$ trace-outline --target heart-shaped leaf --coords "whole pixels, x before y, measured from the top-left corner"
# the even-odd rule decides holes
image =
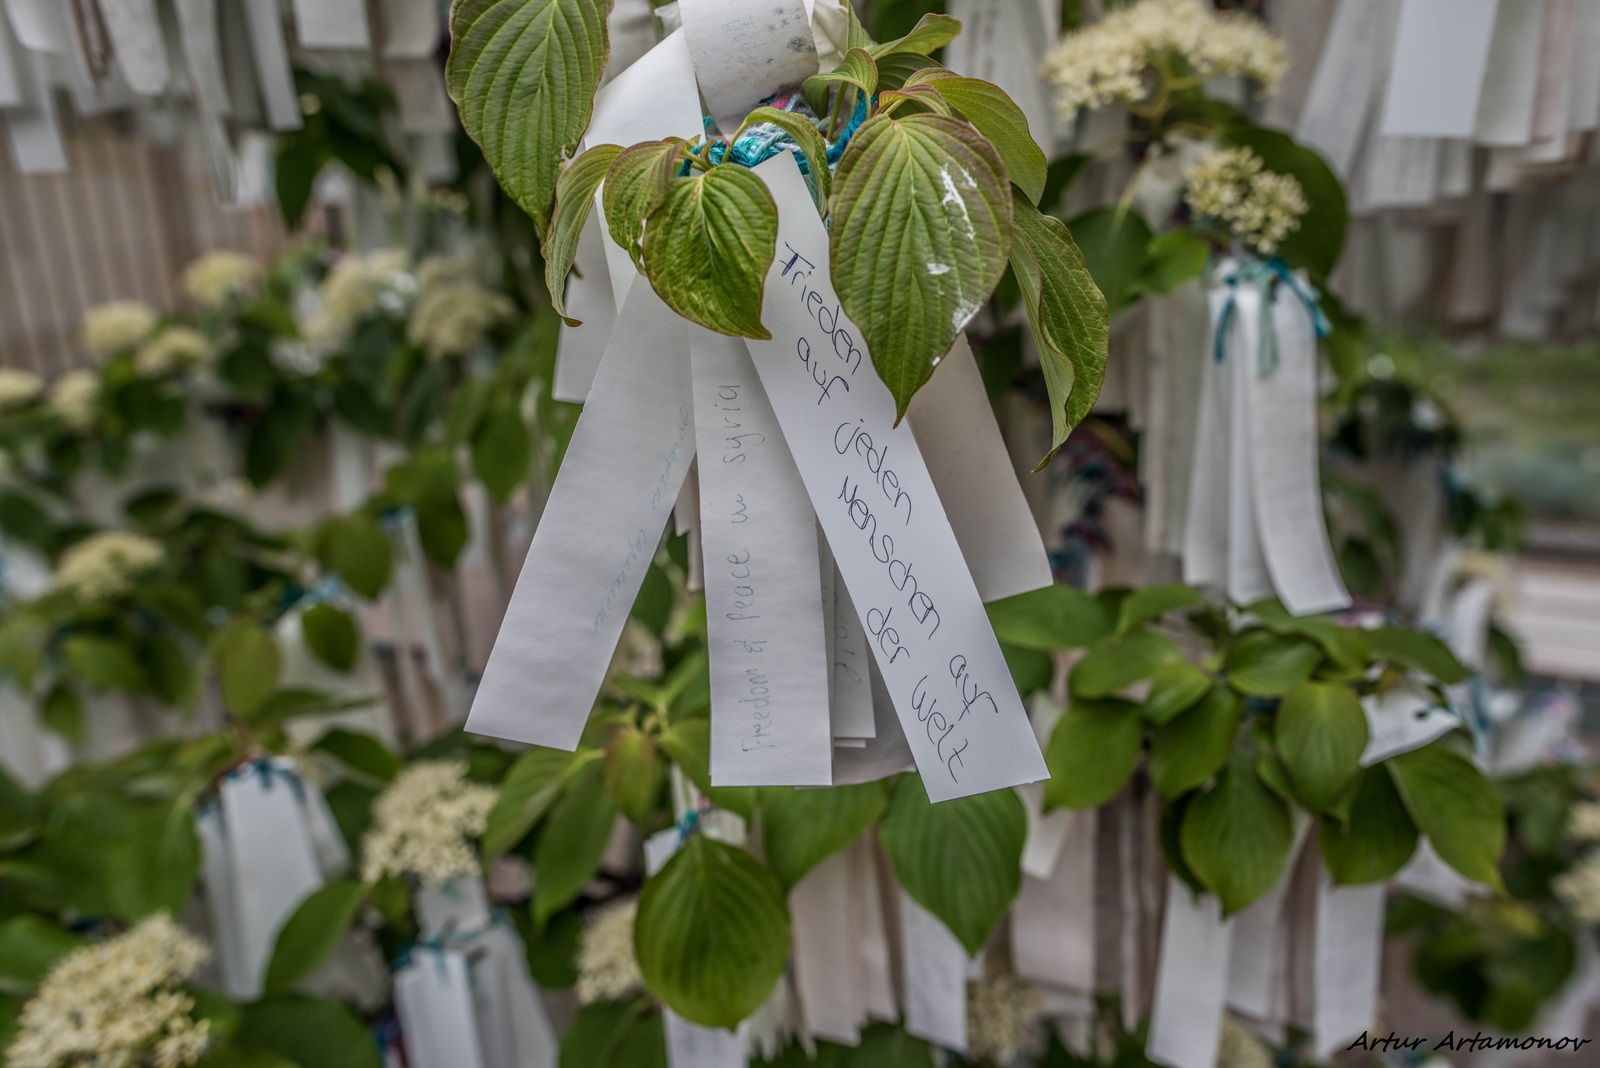
[[[960,21],[948,15],[940,13],[923,14],[910,32],[899,38],[880,44],[868,46],[869,51],[876,57],[902,52],[929,54],[953,40],[961,32],[962,26]]]
[[[1275,723],[1276,749],[1287,768],[1300,800],[1313,812],[1323,812],[1341,792],[1357,770],[1369,736],[1367,718],[1354,691],[1344,684],[1305,682],[1291,689],[1280,702]]]
[[[639,966],[648,988],[679,1016],[708,1027],[731,1028],[759,1008],[783,972],[790,948],[790,920],[779,879],[747,853],[697,833],[646,884],[640,898],[633,939]]]
[[[1045,807],[1085,809],[1101,806],[1119,793],[1133,772],[1141,751],[1144,727],[1136,705],[1118,698],[1098,701],[1075,700],[1063,714],[1050,738],[1045,755],[1050,777],[1045,786]]]
[[[555,187],[555,206],[550,228],[543,241],[542,250],[546,263],[546,282],[555,310],[572,326],[582,325],[580,321],[567,316],[564,304],[566,281],[576,255],[580,236],[592,210],[595,194],[622,148],[610,144],[591,147],[579,155],[561,173]]]
[[[968,124],[932,113],[898,118],[882,114],[869,119],[856,132],[835,173],[830,239],[832,280],[848,315],[862,331],[879,374],[897,401],[897,416],[903,416],[912,396],[925,383],[958,334],[986,303],[1004,272],[1012,241],[1012,194],[1003,163],[993,146]]]
[[[759,800],[765,859],[786,888],[793,888],[812,868],[853,842],[882,812],[889,796],[886,781],[818,789],[798,789],[791,787],[773,787],[761,789]]]
[[[876,62],[868,51],[860,47],[851,47],[835,71],[819,73],[808,78],[803,85],[803,93],[815,113],[821,115],[827,112],[828,93],[834,86],[853,85],[869,97],[878,90],[878,70]]]
[[[1380,765],[1360,770],[1350,789],[1347,826],[1331,816],[1321,820],[1320,845],[1330,874],[1339,884],[1362,884],[1388,881],[1404,867],[1416,850],[1419,834],[1396,788],[1388,767]]]
[[[574,900],[599,868],[616,814],[604,787],[600,767],[589,765],[575,775],[566,791],[555,805],[539,837],[533,860],[537,882],[534,897],[534,921],[540,925]]]
[[[1098,398],[1105,372],[1109,340],[1108,306],[1071,234],[1060,220],[1044,215],[1024,199],[1014,198],[1016,239],[1010,258],[1023,294],[1050,401],[1052,424],[1052,448],[1038,467],[1048,462]]]
[[[1104,640],[1093,645],[1073,668],[1069,681],[1071,692],[1077,696],[1089,698],[1104,697],[1118,692],[1135,683],[1148,678],[1166,662],[1182,659],[1181,651],[1172,639],[1152,631],[1137,630],[1120,641]]]
[[[647,220],[643,244],[644,270],[658,296],[677,313],[718,333],[760,339],[772,337],[760,320],[766,275],[776,253],[777,208],[764,181],[747,168],[729,162],[692,177],[671,181],[664,199]]]
[[[943,68],[931,67],[919,71],[906,81],[905,88],[925,83],[970,122],[994,145],[1005,165],[1011,181],[1022,190],[1030,202],[1037,204],[1044,191],[1048,163],[1043,151],[1032,138],[1026,116],[1018,105],[998,86],[982,79],[963,77]]]
[[[609,52],[607,29],[611,0],[455,0],[450,12],[451,50],[446,67],[446,83],[467,131],[479,145],[502,187],[531,218],[541,236],[547,229],[562,160],[574,152],[593,114],[594,99]]]
[[[1235,741],[1243,709],[1243,700],[1228,688],[1219,686],[1211,688],[1205,699],[1156,730],[1152,739],[1150,766],[1151,775],[1160,796],[1169,800],[1206,783],[1227,761]]]
[[[264,989],[267,994],[280,993],[314,973],[331,954],[352,924],[360,907],[367,899],[368,889],[363,883],[353,880],[341,880],[324,885],[301,902],[279,931],[265,976]]]
[[[1027,814],[1014,790],[999,790],[932,804],[918,775],[902,776],[880,825],[880,838],[901,884],[910,896],[942,921],[972,955],[977,953],[1020,890],[1022,849],[1027,835]]]
[[[1426,835],[1440,857],[1467,878],[1497,888],[1501,886],[1498,863],[1505,844],[1504,806],[1495,787],[1472,762],[1452,751],[1445,742],[1437,743],[1393,757],[1385,764],[1392,773],[1394,782],[1417,828]]]
[[[1185,812],[1180,835],[1182,856],[1192,873],[1221,898],[1225,916],[1240,910],[1272,888],[1289,859],[1293,836],[1289,807],[1261,782],[1248,758],[1237,754],[1209,791],[1195,800]]]
[[[625,149],[615,158],[604,180],[602,203],[609,235],[620,247],[628,251],[636,267],[643,271],[642,242],[647,218],[664,200],[674,176],[682,165],[685,143],[676,137],[660,141],[641,143]]]

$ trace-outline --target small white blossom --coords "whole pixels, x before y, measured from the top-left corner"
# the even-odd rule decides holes
[[[373,822],[362,843],[362,877],[370,883],[389,875],[411,875],[427,883],[441,883],[460,875],[481,873],[473,841],[482,835],[498,791],[467,780],[465,761],[423,761],[408,766],[373,803]]]
[[[80,600],[92,602],[110,599],[128,592],[138,575],[158,565],[164,559],[164,549],[158,541],[134,533],[111,531],[91,535],[71,547],[62,555],[55,576],[58,587],[71,590]]]
[[[207,946],[178,927],[167,915],[155,915],[121,936],[71,951],[57,963],[19,1015],[17,1033],[6,1054],[11,1068],[184,1068],[197,1062],[210,1046],[209,1021],[194,1017],[195,999],[180,988],[210,956]]]
[[[1000,1065],[1010,1064],[1030,1048],[1042,1009],[1042,1002],[1038,989],[1011,974],[997,973],[967,984],[967,1040],[969,1054],[973,1060]]]
[[[578,975],[576,993],[581,1004],[622,999],[643,990],[643,980],[635,954],[633,934],[637,910],[637,898],[628,898],[606,904],[592,913],[580,937],[577,959]]]
[[[1571,806],[1565,828],[1566,837],[1572,841],[1582,843],[1600,843],[1600,803],[1592,802],[1583,802]]]
[[[193,304],[208,310],[221,309],[238,300],[250,297],[259,289],[263,274],[262,265],[254,257],[227,249],[204,254],[185,269],[180,280],[180,287],[184,294]]]
[[[438,284],[424,290],[418,300],[408,326],[408,340],[422,347],[432,359],[467,355],[481,342],[492,328],[509,319],[516,309],[508,298],[473,281],[452,281]]]
[[[1275,1062],[1272,1052],[1257,1034],[1231,1016],[1224,1014],[1216,1063],[1221,1068],[1274,1068]]]
[[[418,293],[423,295],[429,290],[443,284],[478,281],[479,261],[468,255],[451,255],[447,256],[431,256],[421,261],[416,267],[415,274]]]
[[[415,279],[405,270],[406,256],[402,250],[381,250],[363,255],[346,257],[335,264],[324,281],[320,295],[320,310],[306,329],[308,340],[321,345],[335,343],[352,327],[366,317],[383,312],[399,314],[415,290]]]
[[[91,357],[100,360],[117,353],[134,349],[155,331],[159,318],[155,310],[142,302],[126,300],[107,303],[88,308],[83,317],[82,340],[85,350]]]
[[[1556,896],[1578,922],[1585,925],[1600,925],[1600,855],[1592,855],[1552,881],[1552,888]]]
[[[173,326],[165,329],[141,345],[135,355],[135,367],[144,376],[159,377],[181,368],[196,366],[209,362],[215,353],[214,347],[206,337],[190,327]]]
[[[75,429],[86,430],[94,423],[100,391],[99,378],[92,372],[85,370],[76,370],[64,375],[53,384],[48,397],[48,405],[62,420]]]
[[[1136,105],[1149,103],[1158,83],[1151,68],[1178,60],[1185,69],[1171,72],[1203,80],[1237,74],[1256,80],[1268,93],[1274,91],[1289,67],[1286,49],[1257,19],[1237,12],[1220,13],[1198,0],[1144,0],[1131,6],[1110,11],[1101,21],[1069,33],[1045,55],[1040,73],[1055,86],[1058,113],[1069,121],[1080,109],[1098,107],[1117,100]]]
[[[33,373],[17,369],[0,368],[0,412],[13,411],[29,405],[40,397],[44,387],[42,379]]]
[[[1212,220],[1226,228],[1231,235],[1262,255],[1273,255],[1286,236],[1298,229],[1308,206],[1302,187],[1295,177],[1267,171],[1263,159],[1250,149],[1240,147],[1212,151],[1190,167],[1186,175],[1188,186],[1184,199],[1198,218]]]

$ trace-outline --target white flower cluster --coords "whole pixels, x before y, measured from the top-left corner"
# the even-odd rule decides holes
[[[1557,898],[1578,922],[1585,925],[1600,925],[1600,854],[1592,854],[1587,858],[1552,881],[1552,888]]]
[[[1274,1068],[1275,1062],[1272,1052],[1254,1032],[1230,1015],[1224,1014],[1216,1063],[1227,1068]]]
[[[1178,60],[1188,69],[1172,73],[1204,79],[1240,74],[1259,82],[1268,93],[1276,90],[1289,66],[1286,48],[1257,19],[1240,13],[1219,13],[1199,0],[1142,0],[1134,5],[1110,11],[1103,20],[1070,33],[1046,54],[1040,73],[1056,87],[1056,110],[1069,121],[1080,109],[1098,107],[1116,100],[1135,105],[1149,103],[1156,81],[1147,75],[1153,65]]]
[[[158,312],[140,301],[124,300],[97,305],[85,311],[82,326],[82,342],[85,350],[93,359],[101,360],[116,353],[134,349],[154,332],[159,320]]]
[[[419,297],[408,326],[408,340],[420,346],[433,359],[467,355],[483,340],[491,329],[512,317],[516,309],[507,297],[470,280],[444,282],[424,289]]]
[[[1034,1031],[1042,1010],[1042,1001],[1037,988],[1013,975],[997,973],[967,984],[967,1032],[968,1050],[972,1059],[1005,1066],[1027,1051],[1033,1041]]]
[[[88,429],[94,422],[100,391],[100,381],[94,373],[86,370],[76,370],[64,375],[53,384],[48,397],[49,407],[72,428],[80,430]]]
[[[55,578],[58,587],[70,590],[82,601],[99,601],[116,597],[129,591],[138,575],[158,565],[164,558],[163,545],[152,539],[131,532],[107,531],[88,536],[68,549],[58,563]]]
[[[1273,255],[1286,236],[1298,229],[1308,206],[1301,184],[1294,177],[1266,170],[1264,162],[1251,148],[1215,149],[1188,169],[1185,199],[1195,216],[1221,224],[1232,236],[1262,255]]]
[[[119,937],[71,951],[58,962],[20,1013],[17,1034],[7,1052],[10,1068],[184,1068],[197,1062],[210,1046],[210,1021],[193,1017],[194,998],[178,988],[209,958],[207,947],[164,915],[155,915]]]
[[[634,928],[638,904],[636,898],[628,898],[604,905],[591,915],[581,935],[577,959],[578,977],[575,989],[580,1003],[585,1005],[600,1001],[621,1000],[643,989],[643,979],[634,951]]]
[[[1592,802],[1584,802],[1573,805],[1569,811],[1564,833],[1570,841],[1587,844],[1600,843],[1600,803]]]
[[[30,404],[42,394],[44,388],[42,379],[33,373],[17,369],[0,368],[0,412],[14,411]]]
[[[208,363],[214,355],[214,347],[204,335],[189,327],[171,325],[141,345],[135,355],[135,367],[142,375],[158,377],[179,369]]]
[[[372,882],[389,875],[412,875],[426,883],[442,883],[454,877],[481,871],[473,841],[482,834],[498,791],[467,780],[465,761],[422,761],[407,767],[373,803],[373,823],[362,842],[362,868],[364,880]]]
[[[349,329],[368,316],[381,312],[399,315],[415,291],[415,280],[406,269],[407,255],[403,250],[387,249],[341,259],[330,271],[321,288],[320,309],[307,327],[306,336],[314,344],[325,345],[337,342]]]
[[[263,274],[262,264],[253,257],[246,254],[227,250],[221,250],[205,254],[188,266],[180,277],[180,287],[185,296],[198,307],[210,310],[221,309],[236,301],[250,297],[259,289]]]

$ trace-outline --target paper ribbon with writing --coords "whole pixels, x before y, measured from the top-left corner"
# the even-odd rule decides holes
[[[875,739],[877,734],[869,667],[870,654],[864,625],[861,621],[830,552],[827,566],[833,573],[832,654],[831,709],[834,738]]]
[[[828,237],[794,159],[784,153],[756,168],[772,190],[779,212],[777,255],[766,280],[762,318],[773,338],[746,341],[853,601],[868,629],[869,641],[931,799],[937,801],[1043,779],[1049,774],[987,616],[909,426],[895,426],[893,398],[875,372],[855,326],[843,316],[828,277]]]

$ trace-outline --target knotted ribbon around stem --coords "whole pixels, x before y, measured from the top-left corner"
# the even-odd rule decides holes
[[[1226,260],[1218,280],[1229,289],[1228,297],[1218,318],[1213,340],[1214,359],[1220,364],[1225,361],[1227,336],[1237,313],[1237,291],[1242,286],[1254,286],[1259,292],[1259,338],[1257,350],[1257,372],[1265,376],[1277,368],[1280,361],[1279,342],[1272,316],[1273,298],[1279,285],[1286,286],[1306,307],[1318,339],[1326,338],[1331,332],[1331,324],[1319,305],[1316,291],[1304,282],[1278,257],[1265,260],[1251,258]]]

